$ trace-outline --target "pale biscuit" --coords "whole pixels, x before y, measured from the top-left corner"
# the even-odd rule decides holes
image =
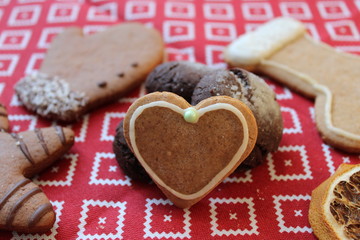
[[[167,92],[155,92],[138,99],[129,109],[124,120],[124,134],[129,146],[141,164],[153,180],[164,193],[176,206],[184,208],[189,207],[199,201],[237,168],[242,161],[249,155],[255,144],[257,136],[257,127],[255,118],[249,108],[239,100],[225,96],[213,97],[206,99],[193,107],[184,99],[175,94]]]
[[[315,98],[315,114],[317,127],[324,141],[332,146],[348,152],[360,153],[360,114],[353,114],[360,112],[359,78],[360,74],[360,57],[341,52],[311,38],[306,32],[305,26],[301,22],[288,18],[278,18],[267,23],[253,32],[242,35],[228,46],[224,53],[225,59],[230,65],[242,67],[268,75],[308,97]]]

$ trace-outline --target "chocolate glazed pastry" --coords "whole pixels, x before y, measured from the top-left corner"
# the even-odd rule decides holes
[[[258,138],[255,146],[252,152],[247,158],[239,167],[241,169],[247,169],[252,168],[262,163],[266,155],[270,152],[275,151],[278,147],[282,137],[283,125],[282,117],[279,104],[276,101],[276,95],[268,85],[259,77],[245,70],[239,68],[235,68],[230,70],[217,70],[204,76],[197,85],[194,90],[191,104],[195,105],[204,99],[214,96],[226,95],[240,100],[246,104],[252,111],[257,121],[258,127]]]
[[[115,138],[113,144],[113,149],[117,161],[120,166],[125,174],[134,180],[145,182],[151,182],[151,179],[133,153],[128,146],[124,136],[123,125],[123,119],[117,127],[116,132]]]
[[[190,103],[193,91],[197,84],[204,75],[215,70],[203,64],[184,61],[173,61],[164,63],[156,67],[148,76],[146,80],[145,87],[149,93],[157,91],[165,91],[175,93],[180,96],[181,96]]]

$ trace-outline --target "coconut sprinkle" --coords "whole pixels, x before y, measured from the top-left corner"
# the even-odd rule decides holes
[[[50,76],[44,73],[36,72],[36,73],[26,76],[19,81],[16,85],[15,90],[19,98],[24,104],[26,107],[40,115],[50,117],[62,115],[74,115],[76,111],[85,106],[86,102],[85,94],[71,90],[69,84],[63,79],[57,76]]]

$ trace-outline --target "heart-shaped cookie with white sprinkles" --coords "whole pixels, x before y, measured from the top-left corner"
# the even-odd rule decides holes
[[[165,92],[155,92],[139,99],[130,107],[124,120],[124,134],[130,147],[142,165],[154,181],[168,198],[178,207],[187,208],[198,202],[235,170],[238,165],[246,158],[253,148],[257,138],[257,128],[256,121],[250,109],[239,100],[224,96],[212,97],[204,100],[195,106],[192,106],[176,94]]]

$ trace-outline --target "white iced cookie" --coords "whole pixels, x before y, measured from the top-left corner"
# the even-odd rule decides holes
[[[307,34],[304,25],[299,21],[288,18],[277,18],[265,24],[254,31],[242,35],[228,46],[224,53],[225,59],[230,65],[245,68],[265,74],[310,98],[315,98],[315,108],[316,124],[321,136],[325,142],[344,151],[358,153],[360,152],[360,114],[353,114],[360,111],[360,94],[359,90],[360,80],[360,57],[339,51],[323,43],[316,41]]]
[[[156,92],[146,95],[132,104],[128,111],[124,120],[124,135],[129,146],[141,164],[152,179],[168,198],[178,207],[186,208],[191,206],[203,198],[225,178],[234,171],[253,149],[257,136],[257,128],[256,121],[250,109],[239,100],[224,96],[219,96],[206,99],[195,106],[192,106],[179,96],[168,92]]]
[[[225,50],[225,59],[231,66],[253,66],[259,64],[263,60],[270,56],[285,45],[302,35],[305,34],[306,30],[302,23],[290,18],[278,18],[260,27],[255,31],[253,31],[241,36],[230,44]]]

